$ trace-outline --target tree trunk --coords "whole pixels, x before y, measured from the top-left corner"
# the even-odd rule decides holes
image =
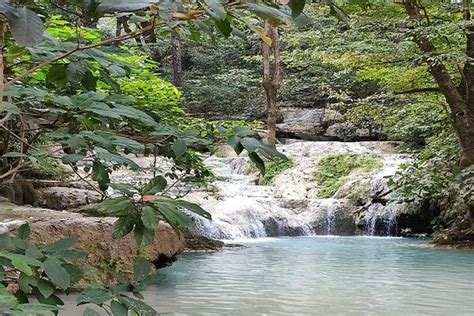
[[[274,145],[276,144],[276,125],[278,113],[278,107],[277,100],[278,90],[281,84],[281,62],[279,42],[279,37],[277,28],[273,27],[269,22],[265,22],[265,36],[271,40],[271,46],[264,42],[262,42],[263,72],[263,85],[266,94],[267,108],[267,127],[268,131],[267,138],[268,143]],[[273,55],[273,61],[270,59]]]
[[[182,53],[180,35],[178,31],[174,27],[171,34],[172,48],[172,57],[173,79],[173,84],[177,87],[182,87],[183,83],[182,57]]]
[[[454,129],[458,137],[461,151],[461,156],[459,164],[461,168],[465,168],[474,165],[474,66],[469,59],[460,70],[462,78],[459,87],[455,84],[444,64],[440,61],[430,64],[428,70],[438,84],[441,93],[444,95],[450,110],[450,118]],[[436,56],[437,52],[435,47],[431,40],[421,33],[419,33],[414,36],[413,40],[424,53]],[[422,22],[427,17],[422,13],[417,0],[405,0],[403,4],[410,18]],[[466,55],[471,58],[474,58],[474,26],[467,27]],[[466,5],[467,1],[463,1],[464,6],[463,11],[465,20],[470,19],[470,12]]]

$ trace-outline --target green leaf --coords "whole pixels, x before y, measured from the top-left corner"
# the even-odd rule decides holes
[[[213,20],[216,27],[219,31],[221,33],[225,36],[227,37],[231,35],[232,31],[232,28],[230,23],[227,19],[221,20],[216,19],[214,20]]]
[[[29,223],[24,223],[26,224],[22,224],[18,229],[17,237],[23,240],[26,240],[29,236],[31,232],[31,230],[28,224]]]
[[[124,305],[117,301],[113,300],[111,303],[111,309],[113,316],[128,316],[128,308],[124,306]]]
[[[167,183],[166,179],[162,176],[157,176],[152,179],[149,182],[142,190],[142,195],[153,195],[164,190],[166,188],[167,184]]]
[[[150,230],[145,228],[145,227],[141,221],[139,221],[135,226],[134,230],[134,234],[136,241],[136,242],[139,247],[143,247],[148,245],[152,243],[154,239],[155,235],[155,234],[154,230]]]
[[[11,32],[17,43],[24,46],[33,45],[38,42],[42,39],[44,30],[44,26],[42,21],[36,13],[24,7],[16,9],[17,17],[14,19],[9,19],[9,23]]]
[[[183,155],[186,151],[187,149],[187,145],[184,140],[180,139],[177,139],[172,145],[172,149],[176,156],[179,157]]]
[[[22,153],[16,152],[9,152],[5,153],[2,157],[7,158],[13,158],[26,157],[28,156]]]
[[[126,215],[132,212],[134,208],[133,200],[128,197],[118,197],[116,198],[108,198],[99,204],[97,211],[102,214],[111,214]]]
[[[62,157],[61,158],[61,159],[64,164],[73,164],[85,159],[85,155],[79,154],[69,154]]]
[[[99,288],[88,288],[84,289],[76,300],[77,301],[78,305],[91,303],[93,304],[100,305],[112,299],[112,295],[107,290]]]
[[[265,173],[265,165],[263,160],[259,157],[257,153],[253,152],[252,152],[250,153],[249,154],[249,158],[250,158],[252,162],[254,162],[257,167],[260,171],[263,176]]]
[[[247,3],[247,8],[248,6],[249,10],[255,13],[262,18],[267,20],[274,26],[278,26],[276,25],[280,24],[285,21],[289,21],[291,20],[291,16],[284,12],[274,7],[269,7],[271,6],[261,4],[253,3]]]
[[[115,190],[125,194],[126,195],[130,197],[134,195],[138,190],[133,186],[129,184],[125,183],[110,183],[109,186]]]
[[[227,13],[225,9],[219,0],[204,0],[204,1],[209,8],[211,10],[207,10],[211,16],[215,19],[223,20],[226,19]]]
[[[155,208],[162,214],[166,221],[174,228],[185,227],[192,226],[193,222],[189,217],[178,210],[176,206],[169,202],[165,201],[153,201],[152,203]]]
[[[67,66],[64,64],[55,64],[50,67],[46,76],[46,82],[50,83],[54,83],[58,88],[63,88],[67,85],[68,81],[67,72]]]
[[[16,257],[11,257],[11,255],[1,255],[9,259],[13,267],[27,275],[32,275],[33,273],[31,269],[25,261],[20,258]]]
[[[146,259],[142,257],[139,257],[136,261],[133,268],[134,278],[135,282],[140,282],[144,280],[149,275],[151,270],[151,266],[150,262]]]
[[[198,205],[193,203],[188,202],[183,200],[174,200],[173,203],[178,206],[181,207],[185,208],[190,211],[195,213],[208,219],[211,219],[211,214],[206,211]]]
[[[288,6],[290,7],[292,14],[293,17],[295,18],[301,14],[303,10],[306,3],[306,0],[289,0]]]
[[[50,259],[49,259],[45,261],[43,265],[43,269],[46,274],[54,284],[55,284],[64,290],[65,290],[69,287],[70,283],[70,276],[68,272],[57,262]]]
[[[227,142],[234,150],[238,155],[244,150],[244,148],[241,143],[241,138],[237,136],[233,135],[234,136],[229,137]]]
[[[112,236],[116,239],[124,237],[126,235],[131,232],[134,226],[134,219],[131,215],[127,216],[120,217],[114,222]]]
[[[38,283],[37,287],[39,291],[43,296],[45,298],[49,298],[54,292],[54,287],[50,282],[43,279],[40,279]]]
[[[95,310],[88,307],[84,310],[83,315],[84,316],[100,316],[100,313]]]
[[[158,226],[158,220],[157,215],[154,208],[153,208],[149,206],[144,206],[142,210],[141,220],[146,229],[153,230],[155,230]]]
[[[124,295],[122,295],[117,299],[125,306],[130,310],[134,311],[140,315],[147,315],[152,316],[157,315],[157,312],[152,307],[147,304],[143,302]]]
[[[109,174],[110,170],[105,166],[97,160],[93,162],[92,173],[91,177],[93,181],[97,181],[99,185],[99,188],[103,191],[107,190],[108,186],[110,182]]]
[[[59,251],[66,250],[74,246],[78,240],[78,238],[76,237],[66,237],[43,247],[42,250],[45,252],[53,253]]]

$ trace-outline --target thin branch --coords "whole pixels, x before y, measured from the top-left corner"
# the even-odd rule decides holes
[[[396,92],[395,93],[396,95],[407,94],[415,93],[432,92],[440,92],[440,89],[437,87],[426,87],[422,88],[415,88],[413,89]]]

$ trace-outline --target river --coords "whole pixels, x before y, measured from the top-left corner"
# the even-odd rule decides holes
[[[146,291],[147,302],[156,308],[160,314],[187,315],[278,315],[472,315],[474,310],[474,252],[470,251],[422,248],[422,241],[404,238],[376,237],[322,237],[297,237],[269,238],[241,241],[246,247],[242,249],[230,249],[214,253],[191,253],[183,255],[173,266],[160,270],[161,276],[159,284]]]

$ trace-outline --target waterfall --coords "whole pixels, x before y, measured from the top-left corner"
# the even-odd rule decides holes
[[[327,209],[326,220],[325,218],[326,225],[327,235],[335,235],[336,233],[335,229],[336,213],[334,208],[329,208]]]
[[[219,157],[213,156],[205,158],[204,163],[211,168],[217,179],[206,188],[189,190],[189,184],[177,184],[168,193],[179,197],[184,192],[190,192],[184,199],[200,205],[212,215],[212,222],[190,212],[194,222],[193,232],[215,239],[255,238],[281,236],[322,235],[355,235],[363,223],[357,217],[358,226],[356,226],[356,207],[349,197],[352,184],[357,184],[360,179],[378,196],[384,189],[384,177],[392,175],[406,159],[397,154],[390,154],[389,143],[379,142],[356,142],[352,143],[334,142],[317,142],[290,140],[282,145],[278,145],[278,149],[293,160],[293,167],[276,176],[269,185],[258,185],[259,174],[246,155],[236,156],[230,147],[224,148]],[[332,198],[319,198],[320,189],[314,179],[314,171],[318,157],[333,153],[362,154],[379,154],[384,160],[383,168],[375,174],[355,174],[348,182],[345,191],[341,188]],[[396,231],[397,208],[375,204],[371,205],[365,215],[365,234],[370,235],[393,235]],[[112,176],[114,182],[139,184],[144,183],[153,176],[153,172],[140,178],[127,171],[117,170]],[[156,166],[163,175],[172,163],[162,158]],[[151,165],[153,161],[148,157],[132,158],[141,166]],[[114,190],[109,190],[112,195]]]
[[[399,213],[402,206],[398,204],[392,204],[385,206],[379,203],[376,203],[369,206],[366,215],[366,231],[367,235],[372,236],[378,235],[381,236],[392,236],[396,235],[397,227],[397,216]]]

